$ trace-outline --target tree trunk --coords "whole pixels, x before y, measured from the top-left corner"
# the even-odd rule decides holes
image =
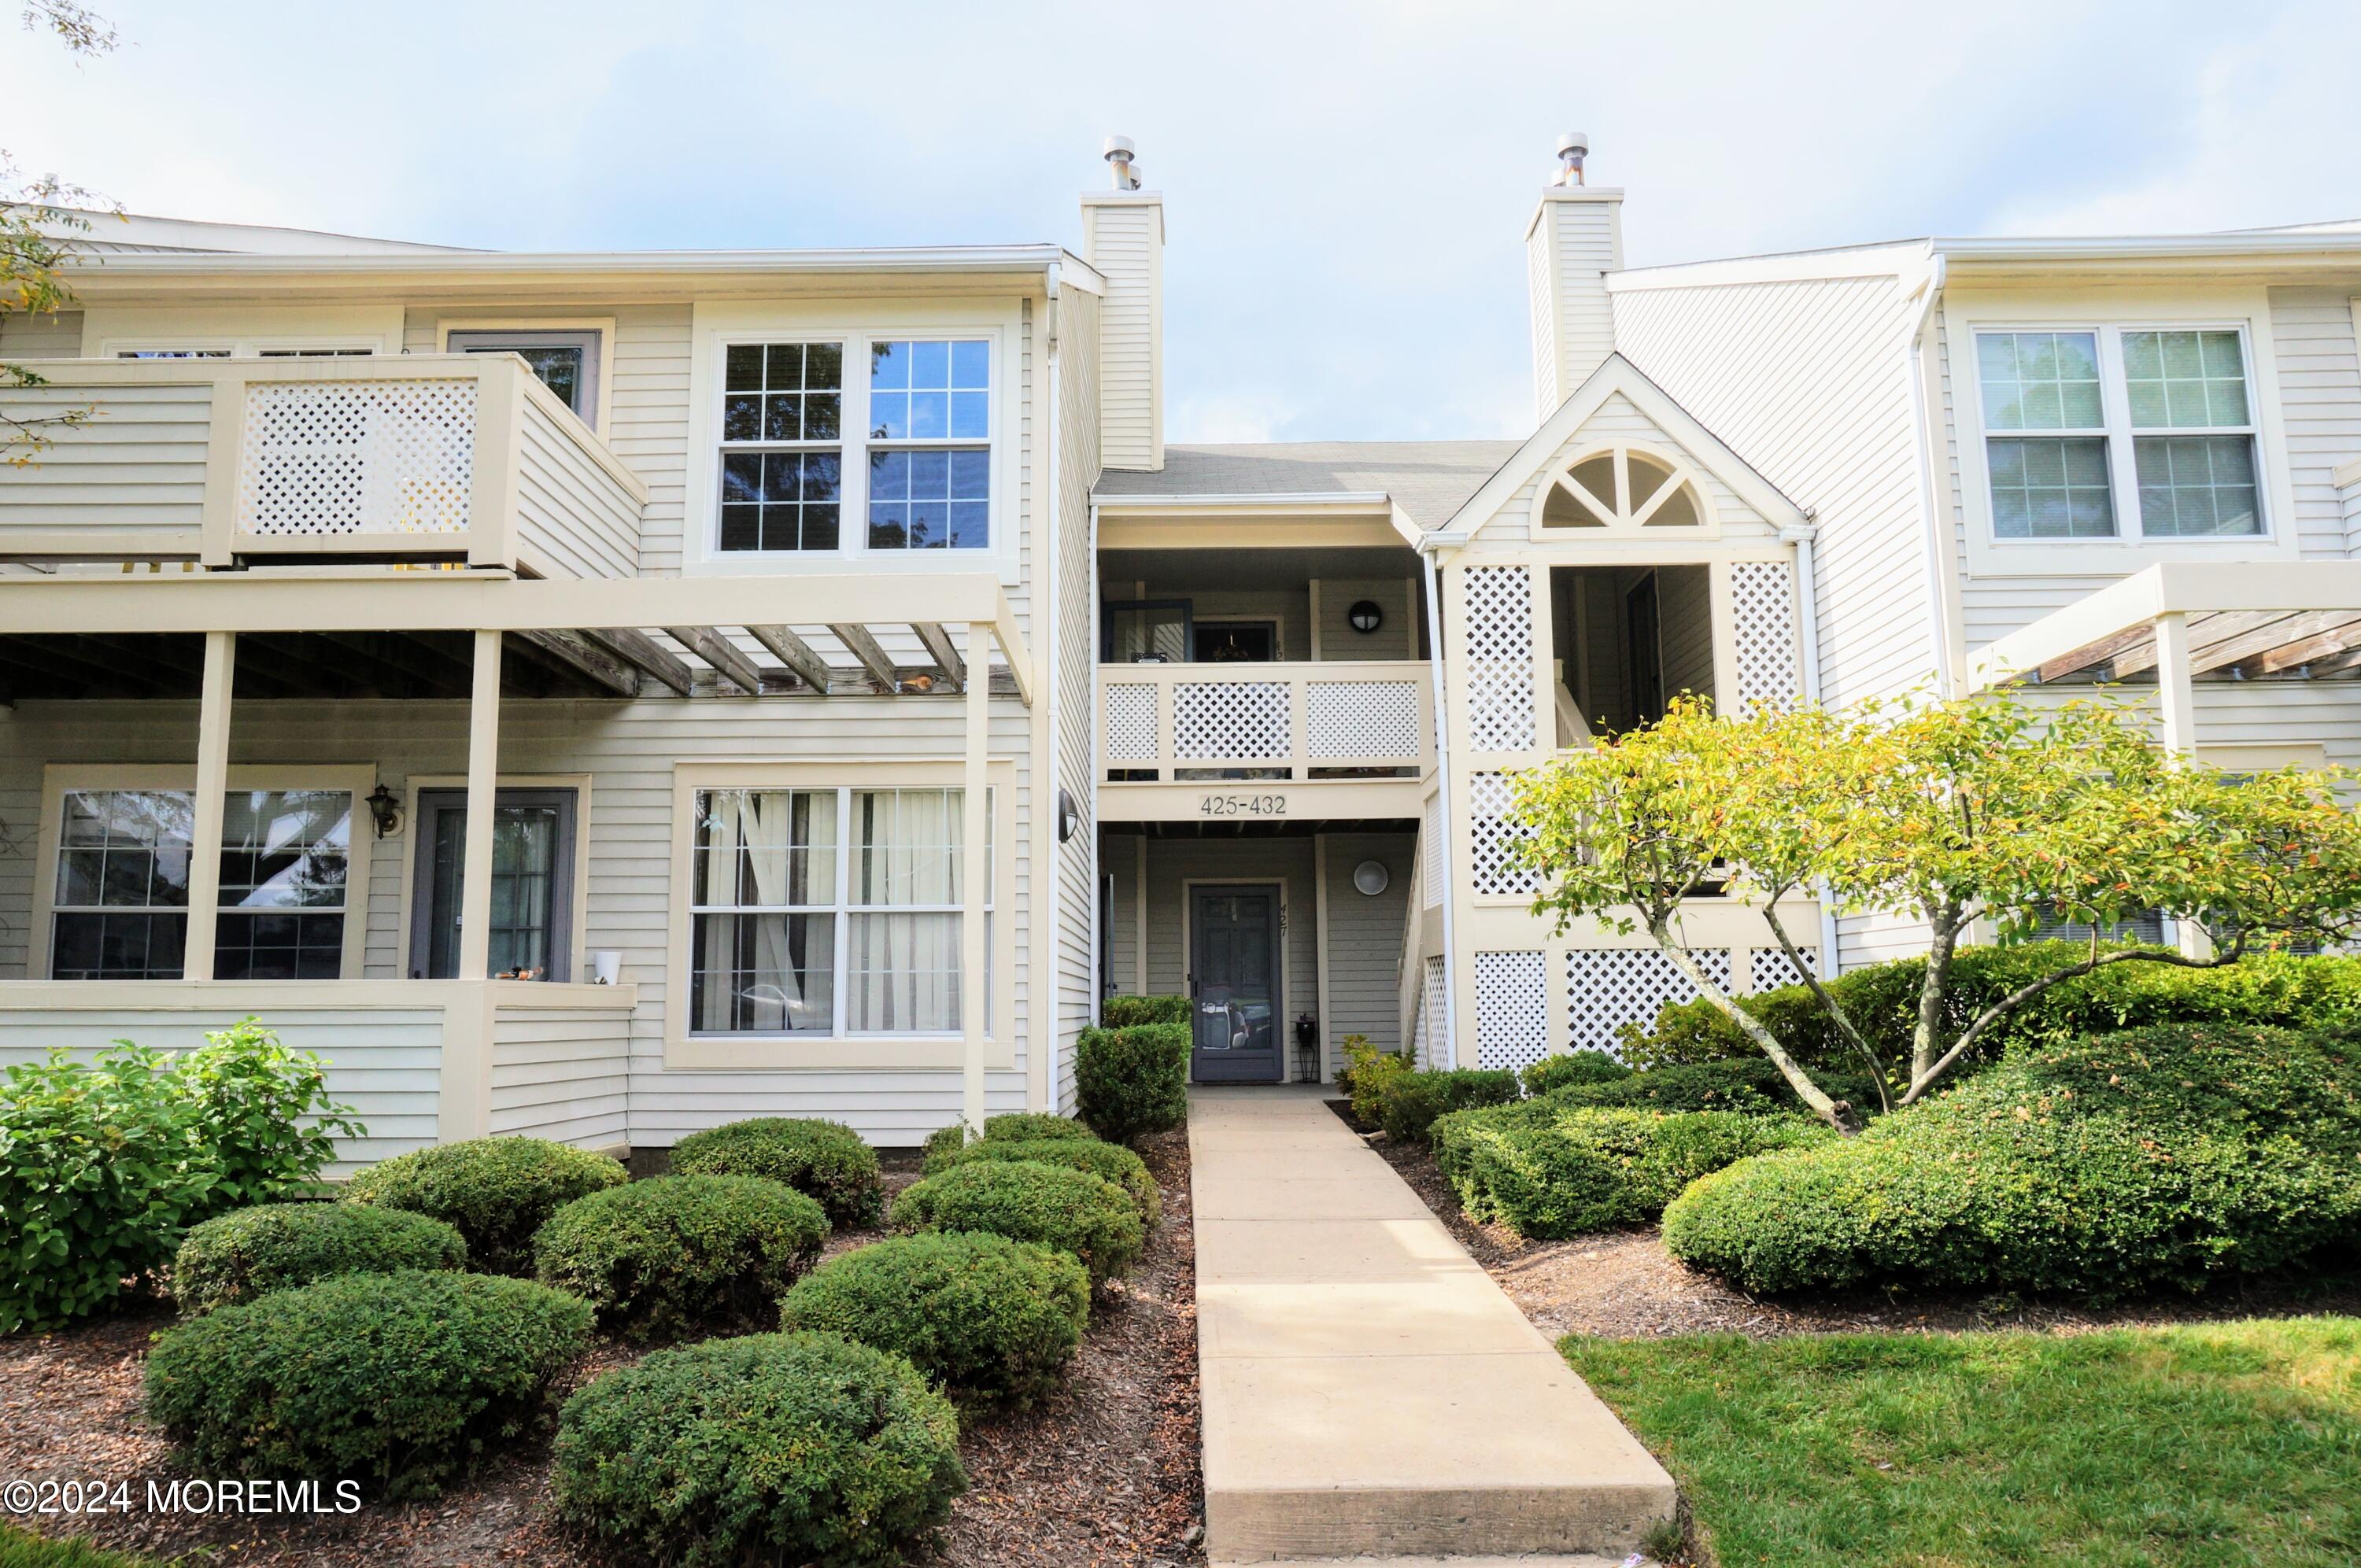
[[[1858,1122],[1849,1102],[1834,1101],[1810,1079],[1769,1031],[1714,981],[1686,949],[1674,941],[1666,926],[1659,922],[1651,924],[1651,935],[1673,964],[1696,985],[1701,994],[1728,1017],[1772,1060],[1801,1101],[1819,1118],[1847,1136],[1858,1131]]]
[[[1943,1053],[1940,1033],[1948,991],[1949,974],[1957,948],[1960,925],[1958,909],[1946,905],[1929,912],[1931,939],[1922,982],[1917,1019],[1914,1028],[1911,1079],[1914,1084],[1924,1082]]]

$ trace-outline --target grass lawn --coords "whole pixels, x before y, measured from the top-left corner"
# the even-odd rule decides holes
[[[2028,1333],[1805,1336],[1762,1343],[1721,1334],[1647,1342],[1566,1337],[1560,1351],[1671,1469],[1694,1511],[1699,1541],[1720,1565],[1876,1564],[1883,1568],[1964,1568],[1985,1565],[2330,1568],[2361,1562],[2361,1319],[2312,1317],[2057,1335]]]
[[[0,1568],[168,1568],[150,1560],[106,1551],[77,1540],[58,1540],[38,1537],[9,1525],[0,1524]]]

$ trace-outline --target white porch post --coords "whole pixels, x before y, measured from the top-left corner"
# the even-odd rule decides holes
[[[988,850],[987,773],[992,624],[971,622],[968,635],[964,730],[961,1014],[962,1033],[962,1120],[975,1135],[981,1135],[985,1116],[985,1041],[989,1025],[987,1012],[989,949],[986,940],[984,905],[992,871]],[[1013,977],[1004,977],[1002,984],[1013,983]]]
[[[225,823],[229,729],[236,658],[236,633],[217,630],[205,633],[194,787],[187,920],[182,973],[184,979],[207,981],[214,978],[221,852]]]
[[[472,691],[470,701],[459,948],[456,979],[479,982],[488,977],[489,966],[489,923],[497,783],[502,634],[495,630],[478,630],[474,635]]]
[[[2194,703],[2190,640],[2185,612],[2172,611],[2158,615],[2154,621],[2162,743],[2168,755],[2177,760],[2193,759],[2196,751]],[[2176,920],[2176,946],[2185,957],[2201,959],[2210,958],[2213,949],[2209,933],[2195,920]]]

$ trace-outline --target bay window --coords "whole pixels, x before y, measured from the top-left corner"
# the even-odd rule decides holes
[[[49,913],[49,974],[57,980],[152,980],[183,978],[194,812],[191,791],[156,788],[69,788],[60,795]],[[354,791],[341,788],[233,789],[225,799],[215,926],[215,980],[335,979],[345,971]]]
[[[722,554],[986,550],[992,548],[993,434],[992,342],[984,338],[855,335],[835,339],[728,341],[721,345],[718,549]],[[866,375],[846,370],[866,361]]]
[[[1973,334],[1993,537],[2003,542],[2255,537],[2266,532],[2259,499],[2257,437],[2242,333],[2234,327],[2154,328],[2102,326],[1978,331]]]
[[[962,1028],[963,791],[958,788],[699,788],[694,797],[689,943],[690,1031],[698,1034],[851,1036],[951,1035]]]

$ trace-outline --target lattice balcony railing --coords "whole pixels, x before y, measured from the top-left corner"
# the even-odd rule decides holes
[[[1433,760],[1431,679],[1426,664],[1414,662],[1235,664],[1131,664],[1104,666],[1101,672],[1100,765],[1127,780],[1206,778],[1230,773],[1294,779],[1423,772]]]

